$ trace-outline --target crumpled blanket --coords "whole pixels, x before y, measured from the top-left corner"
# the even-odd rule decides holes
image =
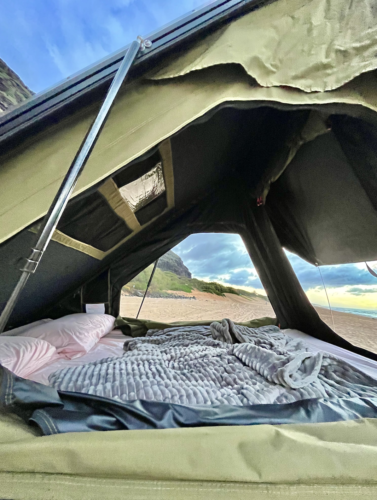
[[[49,377],[50,385],[59,390],[89,393],[123,401],[139,399],[176,403],[185,405],[208,404],[221,404],[242,405],[287,403],[310,398],[377,397],[377,382],[341,360],[324,353],[312,354],[303,341],[288,337],[276,327],[270,326],[254,329],[236,325],[228,319],[210,326],[175,327],[160,331],[150,330],[146,337],[134,339],[126,343],[124,356],[109,358],[78,367],[59,370]]]
[[[211,325],[212,337],[227,343],[240,342],[241,344],[234,346],[233,353],[247,366],[252,368],[269,381],[286,387],[295,388],[305,387],[316,380],[322,363],[322,352],[315,354],[308,352],[303,343],[284,335],[279,328],[272,326],[262,329],[253,329],[240,325],[236,325],[228,319],[224,319],[221,324],[216,322]]]

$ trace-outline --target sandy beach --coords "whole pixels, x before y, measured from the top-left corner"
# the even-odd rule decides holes
[[[207,293],[194,291],[190,294],[179,291],[180,296],[195,296],[195,300],[179,299],[146,298],[139,318],[168,322],[203,320],[219,320],[225,318],[229,318],[235,321],[244,321],[265,316],[275,316],[272,307],[268,302],[258,299],[249,299],[231,294],[226,294],[226,298]],[[318,312],[322,319],[340,335],[355,345],[362,347],[377,353],[377,319],[335,311],[332,312],[333,321],[329,310],[317,307]],[[122,316],[135,317],[141,302],[141,298],[122,295],[120,312]]]

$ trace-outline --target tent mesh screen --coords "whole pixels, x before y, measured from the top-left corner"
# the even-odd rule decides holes
[[[133,211],[136,212],[147,205],[165,192],[165,185],[164,181],[162,164],[160,161],[155,167],[138,179],[120,188],[120,192],[122,196],[127,202]]]

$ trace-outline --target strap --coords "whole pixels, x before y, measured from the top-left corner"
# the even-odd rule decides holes
[[[154,266],[148,282],[143,298],[138,312],[136,318],[137,320],[138,318],[143,305],[145,299],[150,286],[156,269],[158,262],[159,259],[157,259],[154,264]]]
[[[370,273],[373,276],[377,278],[377,273],[365,262],[367,269]]]

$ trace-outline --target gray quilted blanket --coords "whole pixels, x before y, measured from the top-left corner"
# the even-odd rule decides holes
[[[302,341],[290,338],[274,326],[253,329],[233,324],[229,319],[206,327],[179,327],[158,331],[150,330],[146,337],[134,339],[125,343],[125,352],[123,356],[104,359],[100,361],[72,368],[62,369],[49,376],[50,385],[60,390],[88,393],[123,401],[139,399],[170,402],[186,405],[207,404],[220,404],[243,405],[287,403],[309,398],[377,397],[377,382],[343,361],[324,353],[312,354]]]

